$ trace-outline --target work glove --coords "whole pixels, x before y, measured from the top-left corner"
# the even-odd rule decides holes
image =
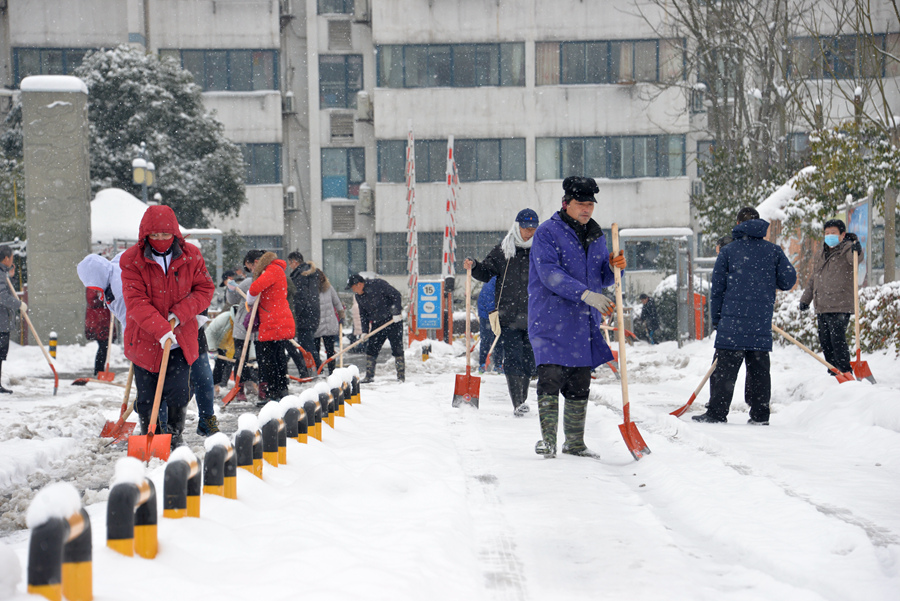
[[[858,253],[858,255],[862,255],[862,247],[857,235],[853,233],[845,233],[845,239],[849,240],[853,243],[852,246],[852,250]]]
[[[28,309],[27,305],[24,301],[20,303],[20,308],[19,306],[20,313],[24,314],[27,313],[27,309]]]
[[[499,312],[500,311],[496,310],[489,313],[489,320],[490,326],[492,331],[495,336],[499,336],[501,332],[501,328],[499,316]]]
[[[227,289],[232,291],[236,289],[237,286],[233,280],[230,279],[226,281],[225,285]]]
[[[610,253],[609,260],[611,266],[619,268],[620,270],[624,270],[626,267],[626,261],[623,250],[619,250],[618,256],[613,254],[615,253]]]
[[[168,318],[167,318],[170,323],[174,318],[175,322],[175,323],[173,327],[174,328],[178,327],[180,325],[180,321],[178,317],[173,313],[169,313]]]
[[[392,316],[392,322],[395,323],[399,323],[403,321],[403,315],[401,314],[396,314]]]
[[[580,299],[590,306],[599,310],[602,314],[606,315],[610,314],[615,307],[615,303],[605,296],[601,294],[589,290],[585,290]]]
[[[806,303],[800,301],[799,306],[800,311],[807,311],[810,307],[810,305]]]
[[[162,348],[165,349],[165,345],[167,340],[171,340],[172,344],[176,344],[177,340],[174,332],[170,331],[160,338],[159,342]]]
[[[246,298],[246,305],[248,308],[253,306],[257,299],[257,296],[249,294],[249,292],[248,291]]]

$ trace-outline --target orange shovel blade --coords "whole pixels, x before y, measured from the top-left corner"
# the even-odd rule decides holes
[[[121,419],[115,422],[107,421],[101,430],[100,437],[105,438],[114,438],[114,443],[124,440],[132,434],[136,426],[136,422],[126,422]]]
[[[629,421],[619,425],[619,428],[627,447],[631,453],[635,460],[640,460],[644,455],[648,455],[651,451],[642,438],[634,422]]]
[[[861,360],[861,351],[857,349],[857,354],[856,361],[851,361],[851,365],[853,373],[858,380],[867,379],[872,383],[876,383],[875,379],[866,361]]]
[[[471,406],[477,409],[479,405],[480,377],[468,375],[457,375],[452,405],[454,408],[464,404]]]
[[[137,435],[128,437],[128,456],[137,458],[143,462],[148,462],[151,457],[156,457],[164,461],[168,460],[171,450],[171,434],[158,434],[156,435]]]
[[[115,373],[107,371],[102,371],[97,373],[96,379],[103,381],[110,382],[115,379]]]

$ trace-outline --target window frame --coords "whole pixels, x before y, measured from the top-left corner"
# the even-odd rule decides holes
[[[536,181],[563,179],[567,176],[578,174],[603,179],[624,179],[682,177],[686,176],[685,146],[686,134],[658,134],[654,135],[574,137],[545,137],[536,139]],[[537,164],[544,153],[552,153],[555,162],[554,177],[545,177],[549,171],[544,164]],[[676,147],[680,173],[671,174],[673,142]],[[587,170],[589,162],[603,166],[604,173],[594,173]],[[579,160],[581,168],[573,169],[578,173],[568,173],[567,163]],[[592,153],[584,152],[589,144],[597,147]],[[653,173],[649,173],[651,165]]]
[[[461,182],[498,181],[526,181],[527,173],[526,138],[455,138],[454,149]],[[446,181],[446,139],[424,139],[415,141],[416,179],[417,183],[437,183]],[[378,161],[378,183],[405,183],[406,140],[378,139],[377,143]],[[478,158],[479,150],[496,142],[498,150],[496,162],[499,170],[499,178],[481,177],[484,161]],[[472,163],[475,170],[475,179],[470,179],[464,176],[470,159],[464,158],[468,153],[471,145],[475,150],[475,158]],[[522,158],[518,165],[509,164],[507,156],[517,152],[520,150]],[[393,174],[403,173],[402,179],[388,179],[388,171]],[[389,161],[401,161],[402,169],[398,169],[398,165],[389,165]],[[513,143],[519,145],[521,149],[509,148]],[[397,156],[387,156],[390,152]],[[513,177],[521,174],[521,179]],[[514,174],[507,173],[515,170]]]
[[[320,173],[321,195],[322,202],[330,198],[353,199],[359,199],[359,187],[365,180],[365,147],[324,147],[320,149]],[[325,170],[326,158],[325,154],[332,152],[344,152],[344,165],[346,177],[346,195],[340,196],[326,195],[326,177],[338,177],[336,176],[328,176]],[[362,153],[362,160],[361,179],[357,180],[352,180],[350,176],[353,170],[353,155],[358,155]],[[351,194],[351,190],[355,187],[356,191],[355,195]]]
[[[74,71],[81,63],[86,55],[91,52],[97,50],[96,48],[88,47],[81,48],[77,47],[45,47],[20,46],[11,48],[13,76],[13,89],[19,89],[22,79],[30,75],[71,75]],[[27,75],[21,75],[20,54],[21,51],[38,53],[38,61],[41,67],[41,72]],[[62,73],[55,73],[43,72],[43,67],[45,63],[43,55],[51,52],[57,52],[61,53],[61,59]],[[69,54],[81,54],[77,64],[71,64],[75,61],[73,56],[70,60]]]
[[[872,78],[884,78],[887,71],[887,62],[884,55],[890,33],[879,33],[870,35],[848,34],[825,36],[796,36],[791,38],[788,71],[790,77],[815,80],[838,80]],[[837,50],[841,44],[845,44],[853,40],[853,55],[850,61],[842,61],[841,69],[836,66],[841,56],[841,52]],[[870,43],[882,51],[878,56],[874,63],[869,63],[872,59],[861,53],[861,44]],[[848,72],[846,68],[848,64],[852,66],[852,72]],[[867,72],[868,68],[874,64],[873,72]]]
[[[319,98],[320,108],[328,109],[329,108],[356,108],[356,93],[364,89],[363,75],[364,71],[364,60],[362,54],[319,54]],[[343,91],[345,103],[341,104],[327,104],[323,102],[325,94],[322,86],[323,82],[322,77],[322,64],[323,60],[332,60],[336,58],[341,58],[343,71]],[[358,60],[359,80],[359,87],[354,89],[350,84],[351,72],[350,60]]]
[[[191,73],[203,92],[219,92],[224,91],[231,92],[278,91],[280,86],[279,77],[279,50],[263,48],[159,48],[158,53],[159,58],[168,57],[178,60],[180,66]],[[232,76],[234,71],[232,67],[233,56],[238,53],[250,53],[250,69],[249,90],[234,83]],[[264,53],[271,56],[271,87],[256,87],[259,76],[254,68],[254,57],[255,53]],[[209,57],[219,53],[224,53],[225,69],[225,87],[211,89],[208,85],[211,76],[221,77],[222,74],[211,68]],[[203,74],[199,75],[186,67],[184,58],[186,52],[199,54],[202,58],[203,64]]]
[[[676,78],[682,80],[686,78],[684,47],[686,43],[685,38],[648,38],[644,39],[536,41],[535,85],[611,85],[627,83],[657,83],[662,81],[663,65],[661,61],[662,47],[664,43],[681,48],[682,55],[680,73]],[[636,58],[639,45],[653,43],[654,65],[652,78],[636,77],[637,69]],[[602,60],[603,66],[598,77],[590,77],[588,51],[591,46],[602,49],[603,58],[594,62]],[[567,50],[571,50],[581,48],[581,74],[577,77],[567,69]],[[616,52],[621,52],[622,46],[630,46],[629,58],[626,62],[628,75],[622,73],[623,64]],[[549,66],[552,72],[542,72],[542,62],[556,54],[557,64]]]
[[[376,75],[377,87],[396,89],[408,89],[442,87],[465,88],[490,87],[525,87],[524,66],[525,46],[524,42],[495,42],[452,44],[386,44],[376,46]],[[472,54],[472,76],[463,77],[463,52]],[[392,60],[389,70],[400,69],[400,76],[385,72],[384,56],[389,56]],[[414,70],[410,54],[418,54],[416,66]],[[446,61],[439,59],[439,51],[447,53]],[[391,56],[398,50],[400,54],[399,58]]]
[[[279,143],[247,143],[238,145],[241,150],[245,168],[245,185],[251,186],[260,185],[280,185],[282,182],[282,145]],[[261,169],[257,161],[257,155],[265,150],[274,150],[275,154],[274,160],[273,173],[269,173],[270,176],[274,174],[274,178],[263,177],[260,175]],[[265,181],[269,179],[274,179],[274,181]],[[248,163],[248,154],[250,159]]]

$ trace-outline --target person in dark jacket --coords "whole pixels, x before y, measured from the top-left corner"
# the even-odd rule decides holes
[[[852,372],[850,352],[846,337],[850,316],[854,311],[854,270],[863,259],[861,244],[855,234],[846,232],[846,226],[840,218],[825,221],[824,228],[825,238],[823,244],[815,254],[812,273],[800,301],[800,311],[808,310],[811,304],[815,305],[818,335],[825,359],[843,373]],[[857,265],[853,260],[853,251],[857,252]]]
[[[167,421],[160,425],[163,432],[172,434],[172,448],[181,445],[189,393],[190,366],[199,358],[199,325],[197,316],[210,306],[216,287],[209,275],[200,249],[192,244],[187,244],[181,234],[174,211],[169,206],[157,205],[148,208],[141,221],[137,244],[125,251],[120,259],[122,284],[127,316],[124,336],[126,357],[134,363],[134,380],[137,390],[135,409],[139,415],[142,435],[147,433],[164,348],[167,341],[172,342],[161,402],[167,405]],[[174,320],[174,329],[169,323]]]
[[[479,373],[484,373],[490,350],[493,345],[494,349],[490,359],[494,367],[494,372],[503,373],[502,364],[503,352],[498,340],[495,345],[496,336],[493,331],[490,321],[490,314],[495,311],[496,299],[496,276],[486,283],[481,288],[477,302],[477,310],[479,318]]]
[[[0,295],[0,373],[2,373],[2,363],[7,359],[9,346],[9,337],[11,326],[17,312],[25,313],[27,309],[26,303],[22,302],[10,288],[7,282],[15,273],[13,250],[9,245],[0,245]],[[11,394],[13,391],[0,385],[0,393]]]
[[[768,222],[759,218],[759,213],[753,207],[745,207],[737,214],[737,224],[732,231],[733,241],[719,251],[712,275],[710,309],[713,326],[717,328],[715,346],[718,363],[710,379],[710,400],[705,414],[692,416],[694,421],[709,423],[726,422],[733,395],[735,383],[741,364],[746,362],[745,401],[750,407],[750,425],[768,425],[770,412],[769,405],[771,390],[769,354],[772,348],[772,320],[777,290],[790,290],[797,281],[796,271],[780,247],[764,239],[769,226]]]
[[[529,334],[538,367],[538,404],[542,437],[535,446],[535,452],[547,458],[556,457],[559,393],[565,397],[563,454],[600,458],[584,444],[584,431],[591,373],[593,369],[614,359],[600,328],[604,314],[610,314],[615,304],[600,292],[615,283],[613,267],[625,268],[626,262],[622,252],[615,256],[609,252],[602,229],[591,217],[596,201],[594,196],[599,190],[593,178],[573,176],[563,180],[562,209],[538,227],[532,247],[528,293]]]
[[[366,383],[374,381],[377,357],[385,341],[389,341],[396,366],[398,381],[405,381],[405,361],[403,345],[402,300],[401,293],[385,281],[380,279],[367,280],[359,274],[352,274],[348,280],[347,289],[352,290],[355,294],[359,309],[363,336],[389,322],[393,323],[373,336],[364,343],[366,347],[366,375],[362,382]]]
[[[515,416],[521,416],[528,412],[527,398],[529,383],[535,365],[533,349],[528,335],[528,293],[530,254],[534,234],[539,224],[537,213],[527,208],[520,211],[503,241],[489,252],[482,263],[468,257],[464,262],[464,268],[472,270],[472,276],[484,283],[496,276],[495,299],[496,311],[494,321],[499,323],[499,333],[496,323],[491,323],[495,334],[499,335],[504,355],[504,370]]]
[[[656,345],[654,333],[659,327],[659,320],[656,306],[654,300],[646,294],[640,294],[639,299],[643,305],[640,316],[640,319],[647,333],[648,338],[651,345]]]
[[[304,261],[304,256],[295,250],[288,255],[288,265],[291,269],[290,278],[295,288],[293,303],[293,312],[296,322],[296,339],[300,346],[314,357],[318,357],[315,348],[315,333],[320,323],[320,312],[318,282],[316,267],[313,263]],[[319,364],[318,358],[315,363]]]

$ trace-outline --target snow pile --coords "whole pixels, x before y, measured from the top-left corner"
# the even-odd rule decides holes
[[[816,166],[809,166],[802,169],[757,206],[757,210],[761,218],[770,222],[777,220],[784,221],[788,220],[788,215],[785,211],[786,206],[790,200],[797,196],[798,192],[794,185],[798,178],[816,171]]]

